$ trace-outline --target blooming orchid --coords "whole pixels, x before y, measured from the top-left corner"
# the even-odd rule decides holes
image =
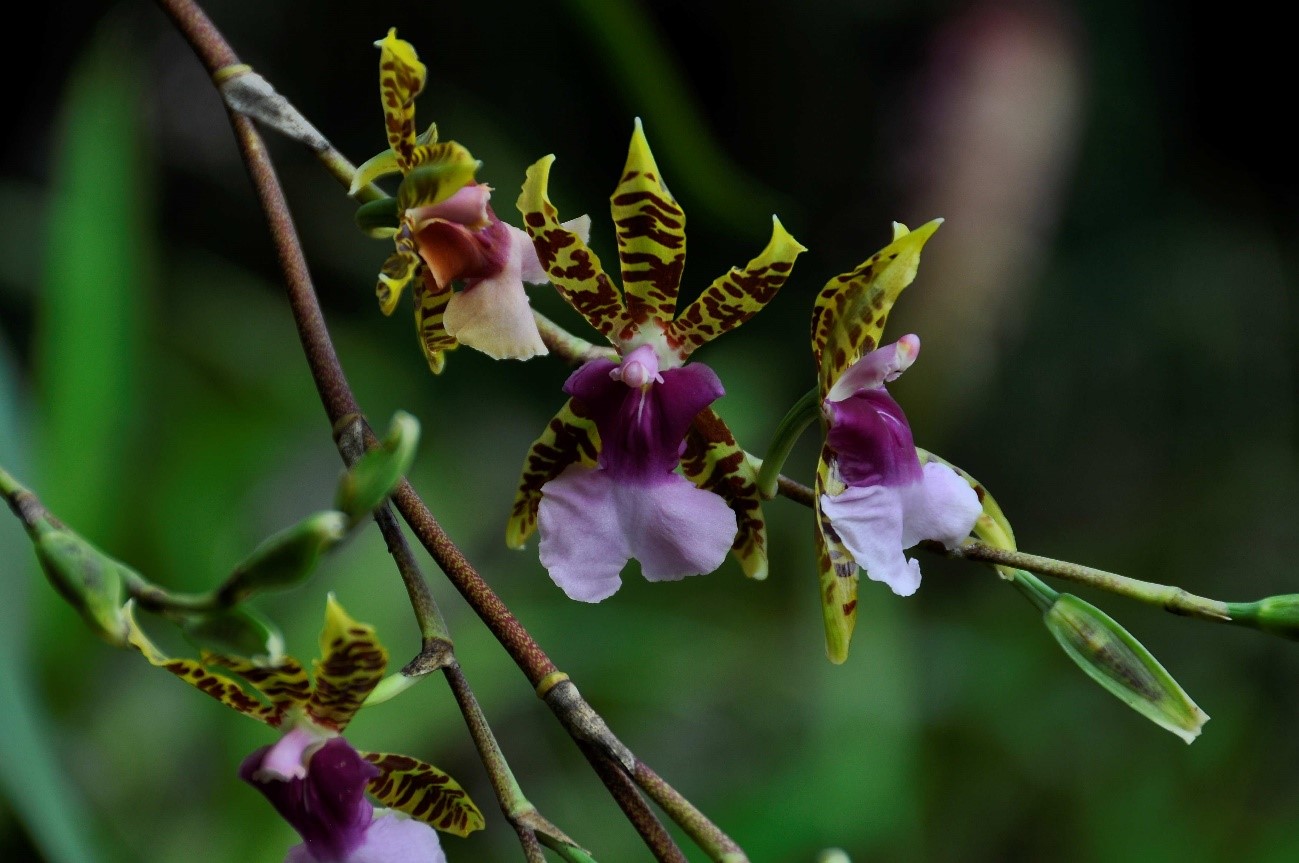
[[[921,579],[918,561],[906,558],[904,550],[923,540],[936,540],[952,549],[968,535],[983,510],[975,490],[949,466],[935,461],[920,462],[907,419],[885,388],[914,362],[920,347],[918,336],[908,334],[892,344],[876,348],[892,304],[915,277],[922,247],[942,222],[936,219],[913,232],[895,222],[893,242],[854,270],[831,279],[817,298],[813,316],[812,344],[817,363],[822,412],[828,431],[818,467],[815,497],[817,546],[828,656],[837,663],[845,660],[856,618],[858,567],[864,569],[870,579],[886,583],[899,596],[914,594]]]
[[[445,365],[445,353],[463,343],[494,358],[525,359],[546,353],[523,284],[548,281],[526,233],[499,220],[489,204],[491,187],[473,181],[479,164],[462,145],[452,141],[438,143],[436,125],[419,136],[415,131],[414,102],[426,83],[426,68],[410,44],[396,37],[395,29],[376,44],[381,50],[381,92],[390,149],[366,162],[357,171],[352,188],[353,194],[375,179],[398,171],[404,176],[396,200],[399,227],[378,232],[393,237],[397,249],[382,266],[376,289],[382,312],[391,315],[406,285],[412,283],[417,331],[430,368],[438,374]],[[574,231],[585,232],[585,218],[573,221]],[[453,281],[464,285],[458,293],[452,289]]]
[[[370,627],[352,620],[331,595],[320,640],[323,657],[315,663],[314,683],[300,663],[286,655],[255,659],[204,652],[200,661],[165,656],[149,639],[128,613],[128,640],[154,666],[161,667],[228,706],[285,732],[277,743],[255,750],[241,765],[239,776],[261,791],[304,841],[289,851],[285,863],[445,863],[435,828],[462,836],[483,827],[483,815],[454,780],[436,767],[403,755],[359,752],[340,735],[384,674],[388,655]],[[228,670],[242,678],[261,698],[249,694],[240,682],[208,668]],[[376,810],[366,797],[367,792],[391,808]]]
[[[721,418],[709,406],[725,392],[714,371],[700,363],[684,365],[693,350],[748,320],[772,299],[803,249],[773,217],[773,234],[766,248],[743,269],[734,268],[713,282],[680,316],[674,315],[685,258],[685,215],[667,190],[637,119],[622,179],[610,199],[624,286],[619,292],[582,236],[562,224],[547,194],[552,155],[530,167],[518,204],[541,263],[562,296],[612,343],[620,360],[596,359],[576,370],[563,387],[570,398],[529,452],[507,530],[507,543],[516,548],[539,526],[541,559],[555,582],[572,598],[596,603],[617,591],[623,566],[634,557],[650,581],[673,580],[714,570],[732,550],[749,577],[766,576],[766,535],[754,469]]]

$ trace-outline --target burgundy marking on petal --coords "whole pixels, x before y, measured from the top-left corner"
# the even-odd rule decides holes
[[[419,253],[435,283],[437,290],[443,290],[454,280],[489,278],[498,274],[508,263],[512,248],[512,239],[509,226],[499,220],[488,206],[488,223],[480,229],[472,229],[456,222],[435,217],[414,223],[414,235]]]
[[[342,738],[334,738],[327,742],[310,757],[305,778],[283,781],[260,778],[264,759],[271,747],[263,747],[245,759],[239,770],[240,778],[252,785],[266,797],[280,814],[301,836],[310,855],[318,861],[344,861],[363,842],[374,810],[365,795],[366,785],[379,773],[378,769],[366,761]]]
[[[842,401],[824,403],[831,423],[826,442],[836,455],[839,472],[845,483],[851,486],[885,485],[890,486],[908,485],[921,479],[921,468],[907,419],[898,403],[881,387],[861,391]]]

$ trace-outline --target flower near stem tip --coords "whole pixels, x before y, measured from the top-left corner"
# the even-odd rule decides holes
[[[413,104],[428,76],[412,45],[396,37],[395,29],[376,44],[381,50],[381,93],[390,148],[359,167],[353,185],[354,192],[385,174],[400,173],[403,178],[397,197],[398,227],[392,232],[396,250],[382,266],[376,288],[382,312],[391,314],[407,284],[413,284],[416,326],[427,361],[436,374],[444,368],[445,353],[463,343],[494,358],[525,359],[546,353],[523,284],[547,282],[528,234],[499,220],[489,204],[491,188],[473,180],[479,165],[465,148],[454,141],[438,142],[436,126],[416,135]],[[583,223],[578,219],[570,227],[581,235]]]
[[[685,260],[685,215],[667,190],[637,119],[621,181],[610,199],[624,288],[619,292],[584,238],[560,222],[547,190],[552,155],[531,166],[518,203],[541,264],[562,296],[615,346],[621,361],[595,360],[574,372],[565,385],[569,401],[530,449],[507,530],[507,544],[519,548],[539,526],[541,559],[553,579],[572,598],[595,603],[617,591],[626,561],[636,558],[649,581],[672,580],[716,570],[731,549],[750,578],[766,577],[766,536],[755,471],[724,422],[708,407],[725,392],[714,371],[699,363],[685,364],[693,350],[748,320],[774,297],[803,249],[773,217],[773,237],[757,258],[717,279],[678,316],[675,311]]]
[[[200,661],[166,656],[151,642],[129,613],[128,640],[153,665],[162,668],[233,709],[283,731],[280,741],[253,752],[241,765],[239,776],[259,790],[303,839],[287,856],[286,863],[403,863],[407,861],[444,861],[435,829],[463,836],[483,826],[483,816],[456,781],[432,765],[403,755],[358,752],[341,735],[385,672],[387,654],[370,627],[351,619],[331,595],[320,640],[322,655],[314,664],[314,680],[293,657],[280,657],[271,662],[205,652]],[[375,810],[366,793],[396,811]],[[243,678],[242,682],[211,669],[220,669]]]
[[[837,663],[846,659],[856,615],[858,568],[864,569],[870,579],[886,583],[898,596],[913,594],[922,580],[918,562],[905,556],[905,550],[923,540],[936,540],[952,548],[968,535],[982,511],[978,496],[968,483],[947,466],[936,462],[921,464],[905,414],[884,387],[914,363],[920,347],[919,337],[910,334],[889,345],[875,348],[894,300],[915,277],[921,248],[941,222],[932,222],[913,232],[896,223],[894,242],[853,271],[831,279],[819,295],[813,317],[813,349],[819,365],[819,384],[827,435],[818,466],[815,501],[817,542],[828,656]]]

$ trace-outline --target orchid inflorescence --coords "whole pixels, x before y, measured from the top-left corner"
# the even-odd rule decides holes
[[[1018,553],[1011,524],[986,488],[962,469],[917,446],[906,415],[886,387],[917,360],[921,340],[914,333],[883,341],[889,311],[917,275],[922,250],[942,223],[938,218],[912,230],[896,222],[889,244],[823,286],[811,308],[811,351],[817,386],[786,415],[764,460],[744,449],[713,405],[726,391],[715,370],[690,358],[697,349],[746,322],[773,300],[805,250],[773,216],[771,239],[752,260],[721,275],[679,312],[686,246],[685,214],[669,191],[637,119],[624,166],[610,200],[621,288],[588,244],[594,228],[586,216],[563,223],[548,194],[553,154],[529,167],[517,202],[522,228],[502,220],[490,205],[493,189],[476,178],[481,166],[465,146],[416,129],[414,105],[428,78],[414,48],[391,31],[380,42],[380,87],[388,148],[351,173],[353,195],[394,173],[401,177],[395,196],[370,201],[357,214],[362,229],[395,243],[375,286],[381,311],[390,315],[409,286],[419,344],[433,373],[445,371],[447,352],[462,344],[497,359],[529,359],[549,351],[523,284],[549,283],[612,348],[596,349],[565,332],[555,352],[582,363],[561,386],[567,399],[528,450],[506,527],[507,545],[521,549],[536,531],[541,564],[568,598],[595,604],[612,596],[630,559],[650,582],[671,581],[717,571],[730,553],[750,580],[768,576],[768,537],[761,504],[790,482],[779,474],[794,439],[818,418],[825,437],[812,486],[789,494],[811,506],[827,656],[837,664],[847,660],[859,601],[859,572],[906,597],[921,585],[920,565],[906,551],[921,544],[956,557],[982,556],[1038,608],[1049,631],[1085,673],[1142,714],[1190,743],[1208,718],[1145,648],[1105,613],[1076,597],[1054,591],[1029,571],[1042,560]],[[386,440],[348,463],[335,509],[308,518],[262,544],[221,587],[203,596],[172,594],[98,551],[46,512],[33,495],[0,470],[0,490],[27,527],[48,578],[99,635],[281,734],[278,741],[249,755],[237,773],[268,799],[303,840],[285,858],[290,863],[445,861],[436,830],[462,836],[484,826],[484,816],[449,775],[411,756],[360,752],[342,734],[361,707],[391,698],[429,668],[454,666],[439,614],[418,609],[430,666],[384,678],[388,657],[371,627],[353,621],[330,595],[314,675],[285,653],[276,630],[241,603],[262,589],[290,587],[399,488],[413,454],[417,423],[400,414]],[[493,785],[517,831],[557,850],[566,861],[594,859],[524,801],[483,722],[476,740],[500,782]],[[1181,594],[1172,610],[1296,637],[1299,602],[1289,596],[1233,605]],[[136,620],[137,609],[163,614],[204,648],[197,660],[164,654]],[[1159,586],[1114,576],[1100,586],[1140,599]],[[552,670],[535,682],[543,699],[564,686],[568,677]],[[1087,568],[1056,562],[1050,573],[1085,581]],[[720,840],[708,849],[715,860],[739,860]],[[603,724],[584,717],[585,741]]]

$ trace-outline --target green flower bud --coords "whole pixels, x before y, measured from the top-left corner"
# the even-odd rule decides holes
[[[223,655],[247,658],[271,666],[277,665],[284,657],[284,641],[280,632],[269,620],[247,608],[241,608],[191,616],[181,622],[180,627],[186,638],[197,647]]]
[[[238,565],[220,591],[222,601],[231,604],[241,601],[256,590],[286,587],[306,578],[314,569],[323,553],[339,541],[345,535],[349,519],[341,512],[327,511],[314,514],[298,523],[271,536],[257,546],[250,556]]]
[[[355,522],[366,516],[381,505],[401,481],[412,464],[419,437],[419,422],[408,413],[399,410],[393,417],[387,435],[378,447],[363,454],[342,477],[338,489],[336,508],[344,512]]]
[[[835,848],[822,850],[818,855],[816,863],[851,863],[851,859],[847,853],[841,849]]]
[[[1202,726],[1209,718],[1190,698],[1154,657],[1120,625],[1102,611],[1073,595],[1061,594],[1043,615],[1047,627],[1071,659],[1095,681],[1145,717],[1190,743],[1199,735]]]
[[[1276,595],[1252,603],[1228,603],[1226,607],[1232,623],[1263,631],[1292,640],[1299,640],[1299,594]]]
[[[44,520],[31,531],[37,558],[50,583],[78,612],[95,633],[113,645],[126,647],[128,624],[123,611],[125,601],[124,581],[136,575],[129,568],[104,554],[72,531]]]
[[[396,199],[391,197],[368,202],[362,205],[355,214],[355,221],[358,227],[370,237],[381,238],[392,236],[400,226],[401,218]]]

